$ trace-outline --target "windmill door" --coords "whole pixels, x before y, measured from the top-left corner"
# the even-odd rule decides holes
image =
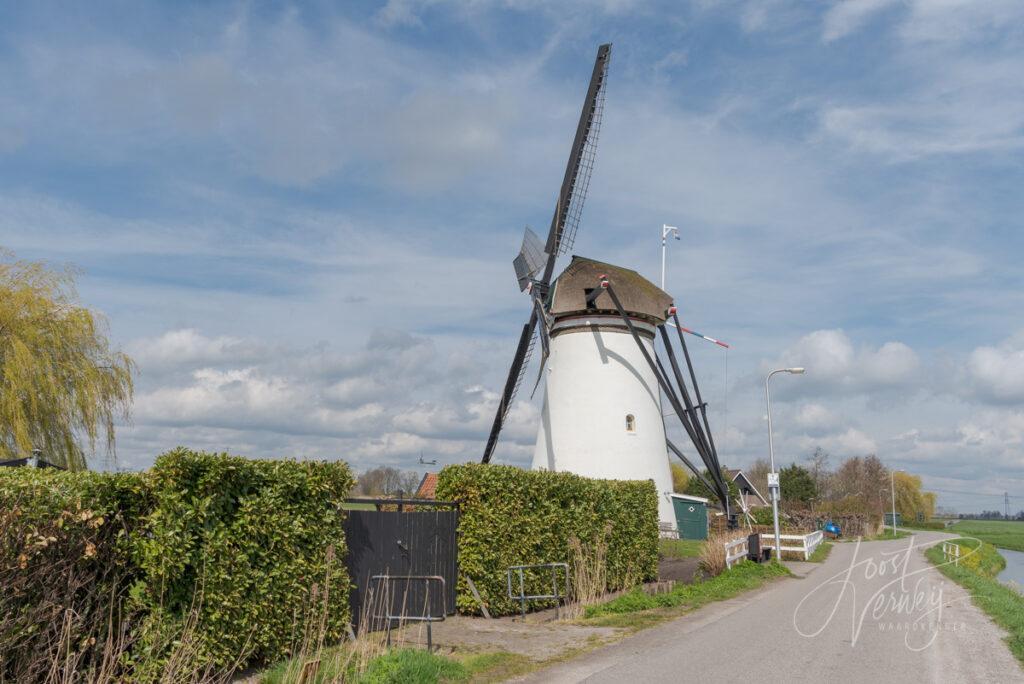
[[[707,539],[708,533],[708,518],[706,501],[697,497],[684,497],[680,495],[673,495],[672,498],[674,511],[678,529],[679,538],[700,540]]]
[[[406,576],[435,575],[444,577],[444,592],[440,594],[435,583],[428,586],[422,582],[392,582],[389,600],[392,614],[422,615],[428,609],[432,616],[455,613],[455,596],[457,573],[457,548],[456,544],[457,510],[400,511],[347,510],[344,524],[348,549],[346,564],[354,586],[350,595],[353,623],[359,626],[362,608],[373,599],[371,589],[376,592],[376,600],[381,600],[381,588],[370,581],[374,575]]]

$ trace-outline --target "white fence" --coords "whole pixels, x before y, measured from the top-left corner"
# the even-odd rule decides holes
[[[726,559],[726,564],[727,568],[731,568],[733,564],[740,561],[748,556],[748,541],[747,537],[743,537],[724,544]]]
[[[786,551],[799,553],[803,553],[805,560],[809,559],[816,549],[822,543],[824,536],[823,531],[819,530],[806,535],[780,535],[781,546],[780,547],[781,551]],[[761,545],[765,548],[774,548],[775,539],[773,534],[761,533]],[[795,544],[787,544],[787,542],[798,542]]]
[[[945,541],[942,544],[943,555],[946,562],[952,561],[954,565],[958,565],[961,553],[961,548],[959,545]]]
[[[802,553],[807,561],[824,539],[824,532],[819,530],[806,535],[780,535],[781,551]],[[727,568],[731,568],[733,564],[748,556],[748,548],[747,537],[724,543]],[[760,538],[761,547],[774,549],[775,539],[773,534],[761,533]]]

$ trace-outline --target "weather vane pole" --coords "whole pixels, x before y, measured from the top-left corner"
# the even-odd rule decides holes
[[[671,232],[676,240],[680,239],[678,228],[676,227],[663,224],[661,238],[662,253],[661,274],[661,289],[665,291],[666,263],[666,249],[667,243],[666,238]]]

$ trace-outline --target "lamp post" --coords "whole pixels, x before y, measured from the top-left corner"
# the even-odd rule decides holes
[[[772,376],[778,373],[803,374],[806,370],[801,367],[775,369],[767,375],[765,383],[770,458],[769,488],[772,498],[774,534],[775,540],[775,553],[777,558],[781,560],[781,540],[778,516],[779,484],[779,475],[776,471],[774,461],[769,382]]]
[[[895,499],[894,480],[894,476],[896,472],[904,472],[901,470],[891,470],[891,485],[892,507],[892,518],[893,536],[896,537],[896,512]]]
[[[661,277],[661,290],[665,289],[666,255],[666,248],[667,244],[666,239],[671,232],[676,240],[680,240],[678,228],[663,224],[661,238],[662,254]]]

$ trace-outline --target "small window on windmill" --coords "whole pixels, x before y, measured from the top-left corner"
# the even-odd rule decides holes
[[[591,311],[596,311],[596,297],[593,301],[589,298],[593,292],[595,288],[585,288],[584,291],[587,302],[586,310]]]
[[[627,414],[626,419],[626,431],[629,433],[636,433],[636,420],[634,414]]]

